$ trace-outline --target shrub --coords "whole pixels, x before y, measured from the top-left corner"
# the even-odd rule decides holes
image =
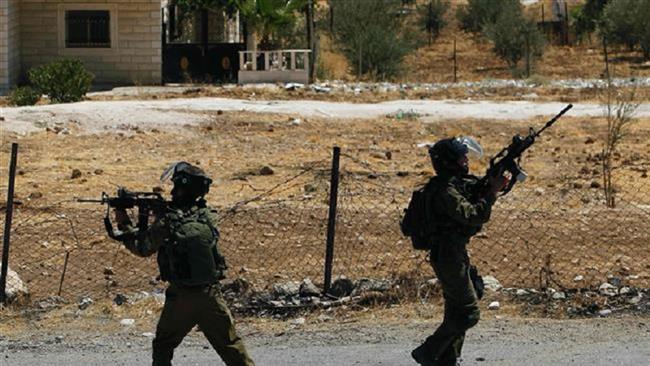
[[[331,4],[335,17],[333,27],[333,37],[357,75],[367,74],[380,79],[393,78],[401,73],[403,57],[415,50],[417,46],[416,38],[417,33],[407,27],[406,20],[402,16],[401,0],[360,0],[356,1],[342,0],[331,0]]]
[[[10,92],[9,97],[9,104],[17,106],[28,106],[36,104],[40,98],[40,93],[28,86],[22,86],[14,89]]]
[[[80,60],[72,59],[61,59],[33,69],[28,72],[28,76],[31,82],[38,91],[48,96],[53,103],[63,103],[80,101],[90,88],[94,75],[87,71]]]
[[[503,8],[510,8],[519,6],[519,0],[468,0],[467,5],[459,7],[457,11],[457,17],[460,23],[461,28],[468,32],[478,33],[483,31],[486,25],[494,23],[497,19]]]
[[[448,11],[450,4],[447,0],[429,0],[428,3],[418,6],[418,18],[420,25],[427,33],[430,45],[434,39],[437,38],[441,31],[447,24],[446,20],[444,18],[445,13]]]
[[[513,74],[517,73],[518,62],[528,55],[531,61],[542,56],[544,47],[544,39],[533,21],[525,18],[521,8],[518,4],[517,6],[503,8],[496,20],[494,24],[487,24],[484,29],[485,36],[493,42],[493,51],[509,65],[513,69]]]

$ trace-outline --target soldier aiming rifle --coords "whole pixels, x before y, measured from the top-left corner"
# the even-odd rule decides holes
[[[224,278],[225,261],[218,248],[219,233],[216,226],[216,214],[206,204],[204,197],[208,192],[212,181],[202,169],[185,162],[180,162],[171,165],[161,176],[161,181],[172,180],[171,201],[165,201],[159,193],[149,192],[131,192],[123,188],[119,189],[116,197],[110,197],[104,193],[101,200],[82,200],[86,202],[102,202],[113,208],[118,231],[114,231],[108,212],[104,220],[109,237],[121,242],[133,254],[144,257],[156,254],[161,279],[168,282],[164,307],[159,320],[153,342],[153,366],[170,366],[174,350],[196,324],[227,366],[254,366],[242,340],[236,332],[233,318],[222,295],[219,280]],[[134,227],[126,210],[138,207],[138,226]],[[149,226],[149,216],[153,212],[154,222]]]
[[[482,157],[483,150],[478,142],[470,137],[457,137],[442,139],[429,148],[429,155],[436,174],[425,186],[414,192],[400,224],[403,234],[410,237],[414,248],[429,251],[429,260],[442,288],[445,305],[443,321],[433,334],[410,353],[418,364],[428,366],[455,366],[460,357],[466,331],[478,323],[480,315],[478,304],[483,292],[483,283],[475,267],[471,265],[466,247],[471,239],[490,218],[492,208],[498,197],[509,193],[516,182],[525,181],[526,174],[519,164],[522,154],[533,145],[537,137],[573,106],[569,105],[537,132],[531,128],[527,136],[515,135],[510,144],[490,159],[490,165],[482,179],[469,174],[468,153]]]

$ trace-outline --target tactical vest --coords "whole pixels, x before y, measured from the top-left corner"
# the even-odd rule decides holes
[[[169,230],[164,245],[159,249],[157,258],[162,280],[185,286],[199,286],[213,283],[223,277],[223,272],[226,268],[224,259],[219,252],[217,244],[219,237],[219,233],[213,222],[208,208],[196,206],[187,211],[179,210],[171,210],[164,216]]]
[[[463,225],[453,221],[449,218],[438,214],[430,207],[433,205],[428,205],[430,221],[433,227],[432,232],[433,241],[436,242],[443,238],[449,233],[454,232],[469,237],[474,235],[481,230],[481,226],[475,227]],[[473,190],[479,179],[472,175],[466,175],[461,178],[452,177],[450,180],[441,179],[438,177],[433,177],[431,181],[431,199],[436,201],[438,194],[446,189],[448,184],[452,184],[461,195],[471,201],[472,200]]]

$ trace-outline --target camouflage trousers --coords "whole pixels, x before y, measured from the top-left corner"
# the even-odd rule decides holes
[[[195,325],[198,325],[214,349],[228,366],[254,366],[254,362],[249,356],[242,340],[236,333],[232,316],[217,284],[198,288],[184,288],[171,284],[166,292],[166,298],[163,310],[156,329],[156,335],[153,341],[153,366],[171,366],[174,350]]]
[[[444,300],[444,316],[443,321],[432,335],[421,345],[434,363],[443,366],[456,364],[456,360],[460,357],[464,341],[466,331],[478,323],[480,316],[477,297],[469,273],[470,261],[464,246],[456,243],[444,243],[430,253],[430,262],[442,288]]]

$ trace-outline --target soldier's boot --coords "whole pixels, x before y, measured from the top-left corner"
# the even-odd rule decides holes
[[[437,365],[434,361],[430,353],[423,344],[411,351],[411,355],[414,360],[419,364],[423,366],[435,366]]]
[[[173,357],[173,351],[166,351],[154,350],[153,355],[153,361],[152,365],[155,366],[170,366],[172,365],[171,361]]]

